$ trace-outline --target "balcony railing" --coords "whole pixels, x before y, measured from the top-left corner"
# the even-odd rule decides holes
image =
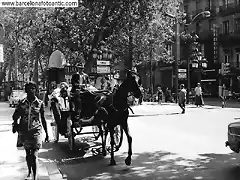
[[[230,3],[219,7],[219,13],[221,13],[221,14],[225,15],[236,12],[240,11],[240,3],[238,2],[233,2],[235,3]]]
[[[198,9],[194,11],[193,11],[189,14],[193,17],[198,14],[204,11],[210,11],[212,17],[215,16],[216,16],[217,12],[217,8],[213,6],[209,7],[204,8],[206,9]]]

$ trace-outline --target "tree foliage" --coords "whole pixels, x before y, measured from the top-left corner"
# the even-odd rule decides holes
[[[47,67],[49,57],[53,51],[58,49],[64,53],[68,62],[72,64],[78,61],[85,61],[86,65],[86,70],[88,73],[94,62],[91,55],[92,49],[98,48],[100,41],[105,41],[107,48],[114,52],[114,59],[117,61],[124,60],[131,47],[133,53],[133,61],[138,62],[149,61],[149,52],[153,50],[154,59],[158,61],[168,61],[172,59],[166,50],[166,43],[171,41],[174,30],[173,28],[174,22],[171,18],[166,18],[165,13],[173,12],[177,18],[179,5],[178,0],[85,0],[81,0],[78,8],[5,8],[0,11],[0,20],[4,25],[6,30],[5,45],[5,71],[9,70],[12,71],[12,67],[15,67],[16,57],[18,61],[19,72],[23,73],[33,71],[35,60],[39,61],[40,65],[40,73]],[[129,46],[130,36],[132,39],[132,47]]]

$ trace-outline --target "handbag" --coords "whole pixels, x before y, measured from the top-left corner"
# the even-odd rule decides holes
[[[20,133],[18,133],[17,140],[17,148],[19,148],[23,147],[23,143],[21,139]]]

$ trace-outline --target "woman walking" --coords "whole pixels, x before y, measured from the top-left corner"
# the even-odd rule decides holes
[[[158,87],[157,93],[158,99],[158,104],[161,104],[162,102],[163,96],[163,92],[161,88],[162,87]]]
[[[31,179],[31,174],[33,171],[33,180],[37,180],[38,152],[42,145],[42,141],[41,137],[42,133],[42,125],[46,135],[45,142],[48,142],[48,138],[47,125],[44,115],[44,105],[42,101],[36,97],[37,86],[34,82],[30,82],[25,85],[25,92],[27,93],[27,97],[20,101],[20,103],[18,104],[12,117],[14,122],[13,121],[12,133],[19,132],[19,140],[22,144],[26,152],[26,160],[28,168],[28,174],[25,180]],[[18,124],[19,118],[20,120]],[[40,119],[41,116],[41,121]]]
[[[202,95],[202,89],[200,83],[198,83],[196,88],[195,89],[195,104],[198,108],[198,106],[202,107],[200,106],[204,105]]]

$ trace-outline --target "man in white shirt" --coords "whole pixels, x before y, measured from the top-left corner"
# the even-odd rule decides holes
[[[179,96],[179,105],[182,110],[182,114],[186,113],[185,112],[185,108],[186,96],[187,92],[185,88],[184,89],[184,84],[181,84],[180,87],[181,91],[180,89]]]
[[[200,83],[198,83],[196,88],[195,89],[195,104],[198,108],[199,105],[200,107],[203,105],[202,90]]]

